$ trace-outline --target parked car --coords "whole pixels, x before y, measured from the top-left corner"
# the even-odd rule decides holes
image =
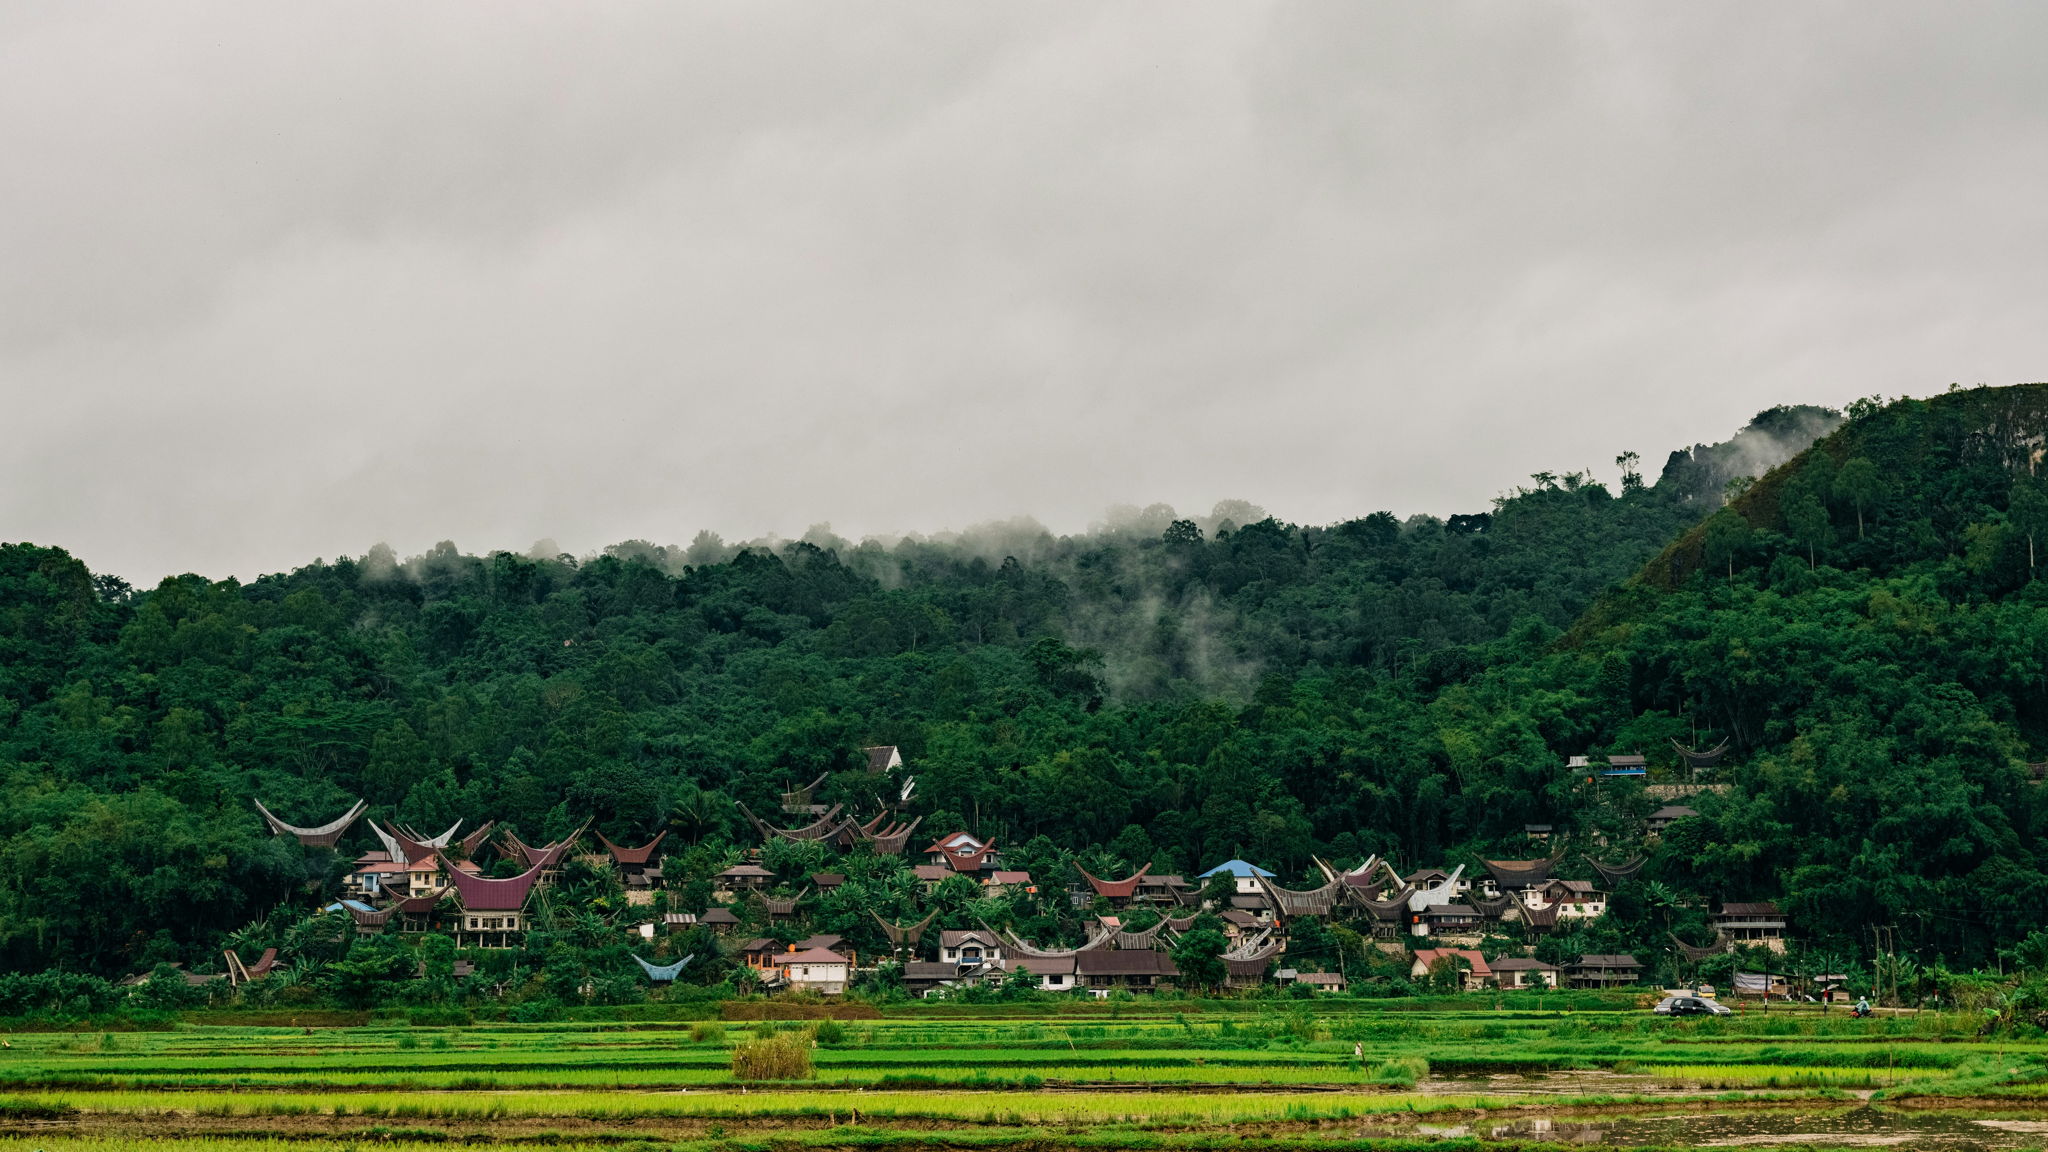
[[[1671,996],[1663,999],[1652,1009],[1653,1013],[1672,1016],[1691,1015],[1721,1015],[1734,1014],[1728,1006],[1696,996]]]

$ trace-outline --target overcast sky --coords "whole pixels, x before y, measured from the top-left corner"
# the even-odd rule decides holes
[[[1025,513],[1072,532],[1117,503],[1166,502],[1191,512],[1237,496],[1299,521],[1474,509],[1537,469],[1614,472],[1613,456],[1722,439],[1762,407],[2048,378],[2048,4],[2016,4],[1082,3],[220,3],[0,0],[0,538],[55,544],[141,583],[178,570],[247,576],[388,543],[407,555],[448,537],[467,550],[524,549],[543,536],[579,552],[631,537],[684,544],[701,527],[738,539],[830,522],[841,535],[942,530]]]

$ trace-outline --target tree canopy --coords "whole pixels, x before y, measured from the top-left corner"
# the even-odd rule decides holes
[[[1527,823],[1636,842],[1650,801],[1638,783],[1589,788],[1562,765],[1575,753],[1649,752],[1659,779],[1681,774],[1668,744],[1730,740],[1731,756],[1690,819],[1651,844],[1643,878],[1701,902],[1779,899],[1811,938],[1849,948],[1877,921],[1927,955],[1978,961],[2027,934],[2048,897],[2040,843],[2045,802],[2025,767],[2048,743],[2048,631],[2032,548],[2041,524],[2034,446],[2048,429],[2048,386],[2026,386],[1859,407],[1846,425],[1818,409],[1772,409],[1730,443],[1673,453],[1656,484],[1630,479],[1617,494],[1580,473],[1542,474],[1478,512],[1442,519],[1377,512],[1329,526],[1296,526],[1239,505],[1202,520],[1151,508],[1082,537],[1013,528],[940,540],[621,544],[590,558],[464,553],[447,543],[404,563],[386,549],[241,582],[182,574],[143,591],[95,575],[56,546],[0,545],[0,953],[6,968],[121,972],[203,957],[244,924],[331,898],[343,861],[269,836],[249,801],[313,825],[364,799],[390,818],[427,828],[494,817],[539,844],[589,821],[615,842],[639,844],[665,828],[671,857],[706,864],[753,838],[734,802],[773,812],[781,792],[827,774],[818,800],[873,811],[878,783],[858,769],[863,745],[898,744],[918,781],[910,812],[997,838],[1031,869],[1141,867],[1192,874],[1232,856],[1258,861],[1289,883],[1311,879],[1312,860],[1385,854],[1411,868],[1522,852]],[[913,911],[898,879],[855,876],[819,906],[847,927]],[[1650,947],[1671,925],[1671,907],[1616,895],[1612,944]],[[350,978],[373,983],[389,964],[364,955]]]

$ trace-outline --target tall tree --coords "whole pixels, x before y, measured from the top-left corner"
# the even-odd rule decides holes
[[[1211,928],[1198,928],[1181,937],[1172,952],[1174,963],[1180,974],[1182,982],[1191,986],[1208,989],[1219,987],[1227,976],[1227,967],[1221,957],[1228,943],[1221,932]]]
[[[2036,564],[2036,536],[2048,530],[2048,486],[2042,478],[2029,473],[2015,478],[2009,495],[2008,516],[2015,529],[2025,534],[2028,544],[2029,577],[2031,580]]]
[[[1826,542],[1830,529],[1828,512],[1816,497],[1809,495],[1798,498],[1786,512],[1786,520],[1794,538],[1805,545],[1809,554],[1809,569],[1813,570],[1817,566],[1815,556],[1817,547]]]
[[[1708,562],[1724,566],[1726,578],[1732,582],[1734,557],[1747,545],[1751,533],[1748,522],[1740,513],[1729,507],[1725,507],[1708,520],[1705,529],[1703,549]]]
[[[1885,490],[1883,479],[1877,467],[1867,456],[1857,456],[1845,462],[1837,472],[1834,484],[1836,498],[1849,500],[1855,507],[1859,539],[1864,537],[1864,508],[1881,498]]]

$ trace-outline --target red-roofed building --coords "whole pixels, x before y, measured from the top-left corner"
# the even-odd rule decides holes
[[[825,948],[811,948],[784,954],[776,958],[786,982],[791,989],[830,995],[844,994],[851,976],[852,962],[848,957]]]
[[[933,865],[944,865],[958,873],[974,874],[995,871],[999,864],[994,840],[985,842],[965,831],[958,831],[935,842],[925,850],[929,861]]]
[[[1426,979],[1442,964],[1455,964],[1462,959],[1461,988],[1467,991],[1480,989],[1495,975],[1480,951],[1468,949],[1418,949],[1414,954],[1410,974],[1412,979]]]
[[[984,874],[984,887],[992,894],[1011,889],[1019,890],[1029,893],[1035,893],[1037,889],[1028,871],[1014,870],[995,870]]]
[[[344,880],[345,891],[350,895],[365,899],[373,899],[388,893],[402,897],[411,893],[407,875],[408,867],[404,862],[393,861],[385,851],[372,851],[358,858],[353,869]]]

